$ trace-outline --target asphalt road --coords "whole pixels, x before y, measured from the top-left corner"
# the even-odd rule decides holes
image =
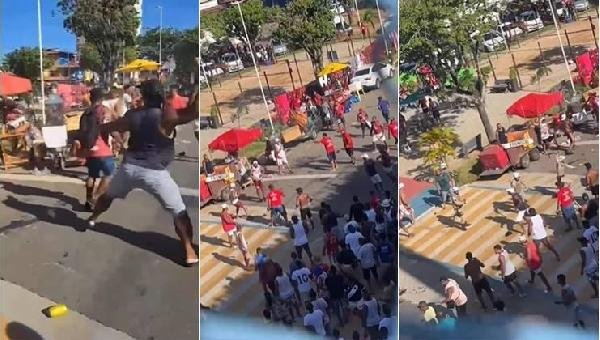
[[[153,197],[141,191],[134,191],[124,200],[117,201],[100,219],[96,226],[84,232],[75,231],[75,227],[83,224],[89,214],[80,210],[84,195],[84,185],[66,181],[51,182],[44,179],[19,182],[3,180],[0,175],[0,215],[3,219],[0,228],[0,276],[42,296],[61,303],[105,325],[122,331],[137,339],[197,339],[198,325],[198,268],[184,268],[180,263],[184,256],[173,227],[171,218]],[[176,142],[176,152],[185,151],[187,156],[178,158],[170,167],[176,181],[188,196],[184,196],[193,224],[197,227],[198,215],[197,194],[198,150],[192,124],[181,127]]]

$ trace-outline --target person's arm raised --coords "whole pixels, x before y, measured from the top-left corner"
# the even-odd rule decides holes
[[[129,130],[129,123],[128,119],[124,116],[114,121],[102,124],[98,127],[101,133],[124,132]]]
[[[165,106],[165,113],[162,123],[163,128],[170,130],[174,129],[175,126],[180,125],[186,124],[194,120],[199,118],[199,109],[198,105],[199,101],[199,95],[196,89],[193,95],[189,98],[194,98],[190,102],[186,108],[178,110],[174,109],[168,105]]]

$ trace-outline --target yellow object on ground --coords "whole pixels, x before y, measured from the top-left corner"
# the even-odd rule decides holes
[[[320,77],[343,70],[349,67],[350,66],[349,64],[339,63],[330,63],[324,67],[318,75]]]
[[[118,69],[117,72],[128,72],[149,71],[153,71],[157,70],[160,66],[160,64],[156,62],[148,60],[140,59],[136,59],[122,68]]]
[[[53,306],[48,309],[48,313],[49,317],[53,318],[62,316],[67,314],[68,313],[68,309],[66,305],[62,304],[58,304],[58,305]]]

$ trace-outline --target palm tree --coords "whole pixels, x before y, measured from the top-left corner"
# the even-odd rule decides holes
[[[425,163],[430,165],[435,168],[442,162],[446,162],[448,158],[454,156],[456,148],[459,144],[459,137],[455,131],[452,128],[438,127],[421,134],[419,138],[419,146],[426,149],[424,153],[424,157]]]
[[[534,75],[532,75],[531,79],[531,83],[537,83],[538,85],[538,91],[541,91],[541,79],[549,75],[552,71],[550,68],[544,65],[540,65],[540,66],[536,71]]]

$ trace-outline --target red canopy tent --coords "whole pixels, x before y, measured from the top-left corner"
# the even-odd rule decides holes
[[[8,96],[30,92],[32,89],[32,85],[30,80],[25,78],[18,77],[14,75],[7,73],[0,73],[0,95]]]
[[[219,150],[224,151],[230,153],[234,153],[238,151],[242,148],[255,141],[262,136],[262,130],[259,128],[248,129],[242,128],[235,128],[227,131],[216,138],[208,145],[210,150]]]
[[[524,118],[535,118],[541,116],[553,107],[561,104],[564,100],[563,94],[560,92],[553,92],[551,93],[531,93],[519,99],[508,108],[506,112],[510,116],[518,116]]]

